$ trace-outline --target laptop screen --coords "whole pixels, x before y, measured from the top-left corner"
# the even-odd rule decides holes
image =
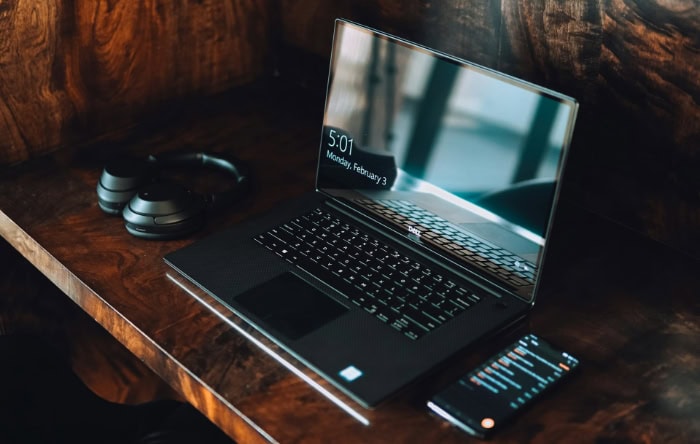
[[[384,226],[478,275],[484,275],[524,298],[531,300],[540,268],[564,157],[572,135],[577,106],[573,99],[516,79],[349,22],[337,20],[334,39],[317,178],[317,188],[378,221]]]

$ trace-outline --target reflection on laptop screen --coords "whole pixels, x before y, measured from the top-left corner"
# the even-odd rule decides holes
[[[531,297],[545,241],[565,151],[571,138],[577,107],[573,99],[503,75],[346,22],[337,21],[321,147],[317,188],[377,218],[397,232],[465,266],[487,271],[522,296]]]

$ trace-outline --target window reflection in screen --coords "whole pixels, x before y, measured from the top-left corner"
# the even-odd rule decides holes
[[[393,156],[396,166],[408,175],[431,183],[465,200],[488,207],[489,195],[513,188],[531,188],[544,196],[538,225],[526,227],[542,234],[549,210],[546,204],[551,198],[571,109],[557,100],[503,79],[483,70],[466,68],[461,64],[379,38],[371,34],[343,28],[333,64],[331,88],[327,105],[326,125],[343,129],[354,138],[355,145],[368,152]],[[400,191],[414,185],[400,180],[393,185],[393,190]]]

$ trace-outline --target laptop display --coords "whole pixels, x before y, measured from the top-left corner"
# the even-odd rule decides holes
[[[565,157],[572,134],[578,104],[571,98],[350,22],[337,19],[319,146],[308,146],[319,153],[315,189],[268,212],[164,256],[167,263],[246,322],[365,407],[373,407],[435,369],[446,360],[524,318],[534,304]]]
[[[382,218],[390,227],[458,263],[490,274],[522,297],[533,300],[535,280],[540,264],[554,199],[555,187],[562,170],[563,154],[570,141],[577,104],[563,96],[361,27],[340,24],[335,37],[325,112],[317,186],[320,190]]]

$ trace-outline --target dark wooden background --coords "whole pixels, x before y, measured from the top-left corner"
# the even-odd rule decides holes
[[[576,1],[512,0],[409,1],[395,0],[204,0],[200,1],[114,0],[0,0],[0,163],[14,163],[59,148],[91,140],[159,113],[190,98],[220,92],[278,70],[283,74],[292,72],[319,98],[325,90],[325,72],[335,16],[349,18],[571,95],[582,103],[567,173],[564,198],[696,257],[700,257],[700,3],[695,0],[588,0]]]
[[[270,16],[270,1],[261,0],[229,0],[171,1],[149,0],[0,0],[0,164],[19,162],[52,150],[86,142],[138,123],[142,119],[163,112],[179,101],[220,92],[251,81],[261,75],[266,64]]]

